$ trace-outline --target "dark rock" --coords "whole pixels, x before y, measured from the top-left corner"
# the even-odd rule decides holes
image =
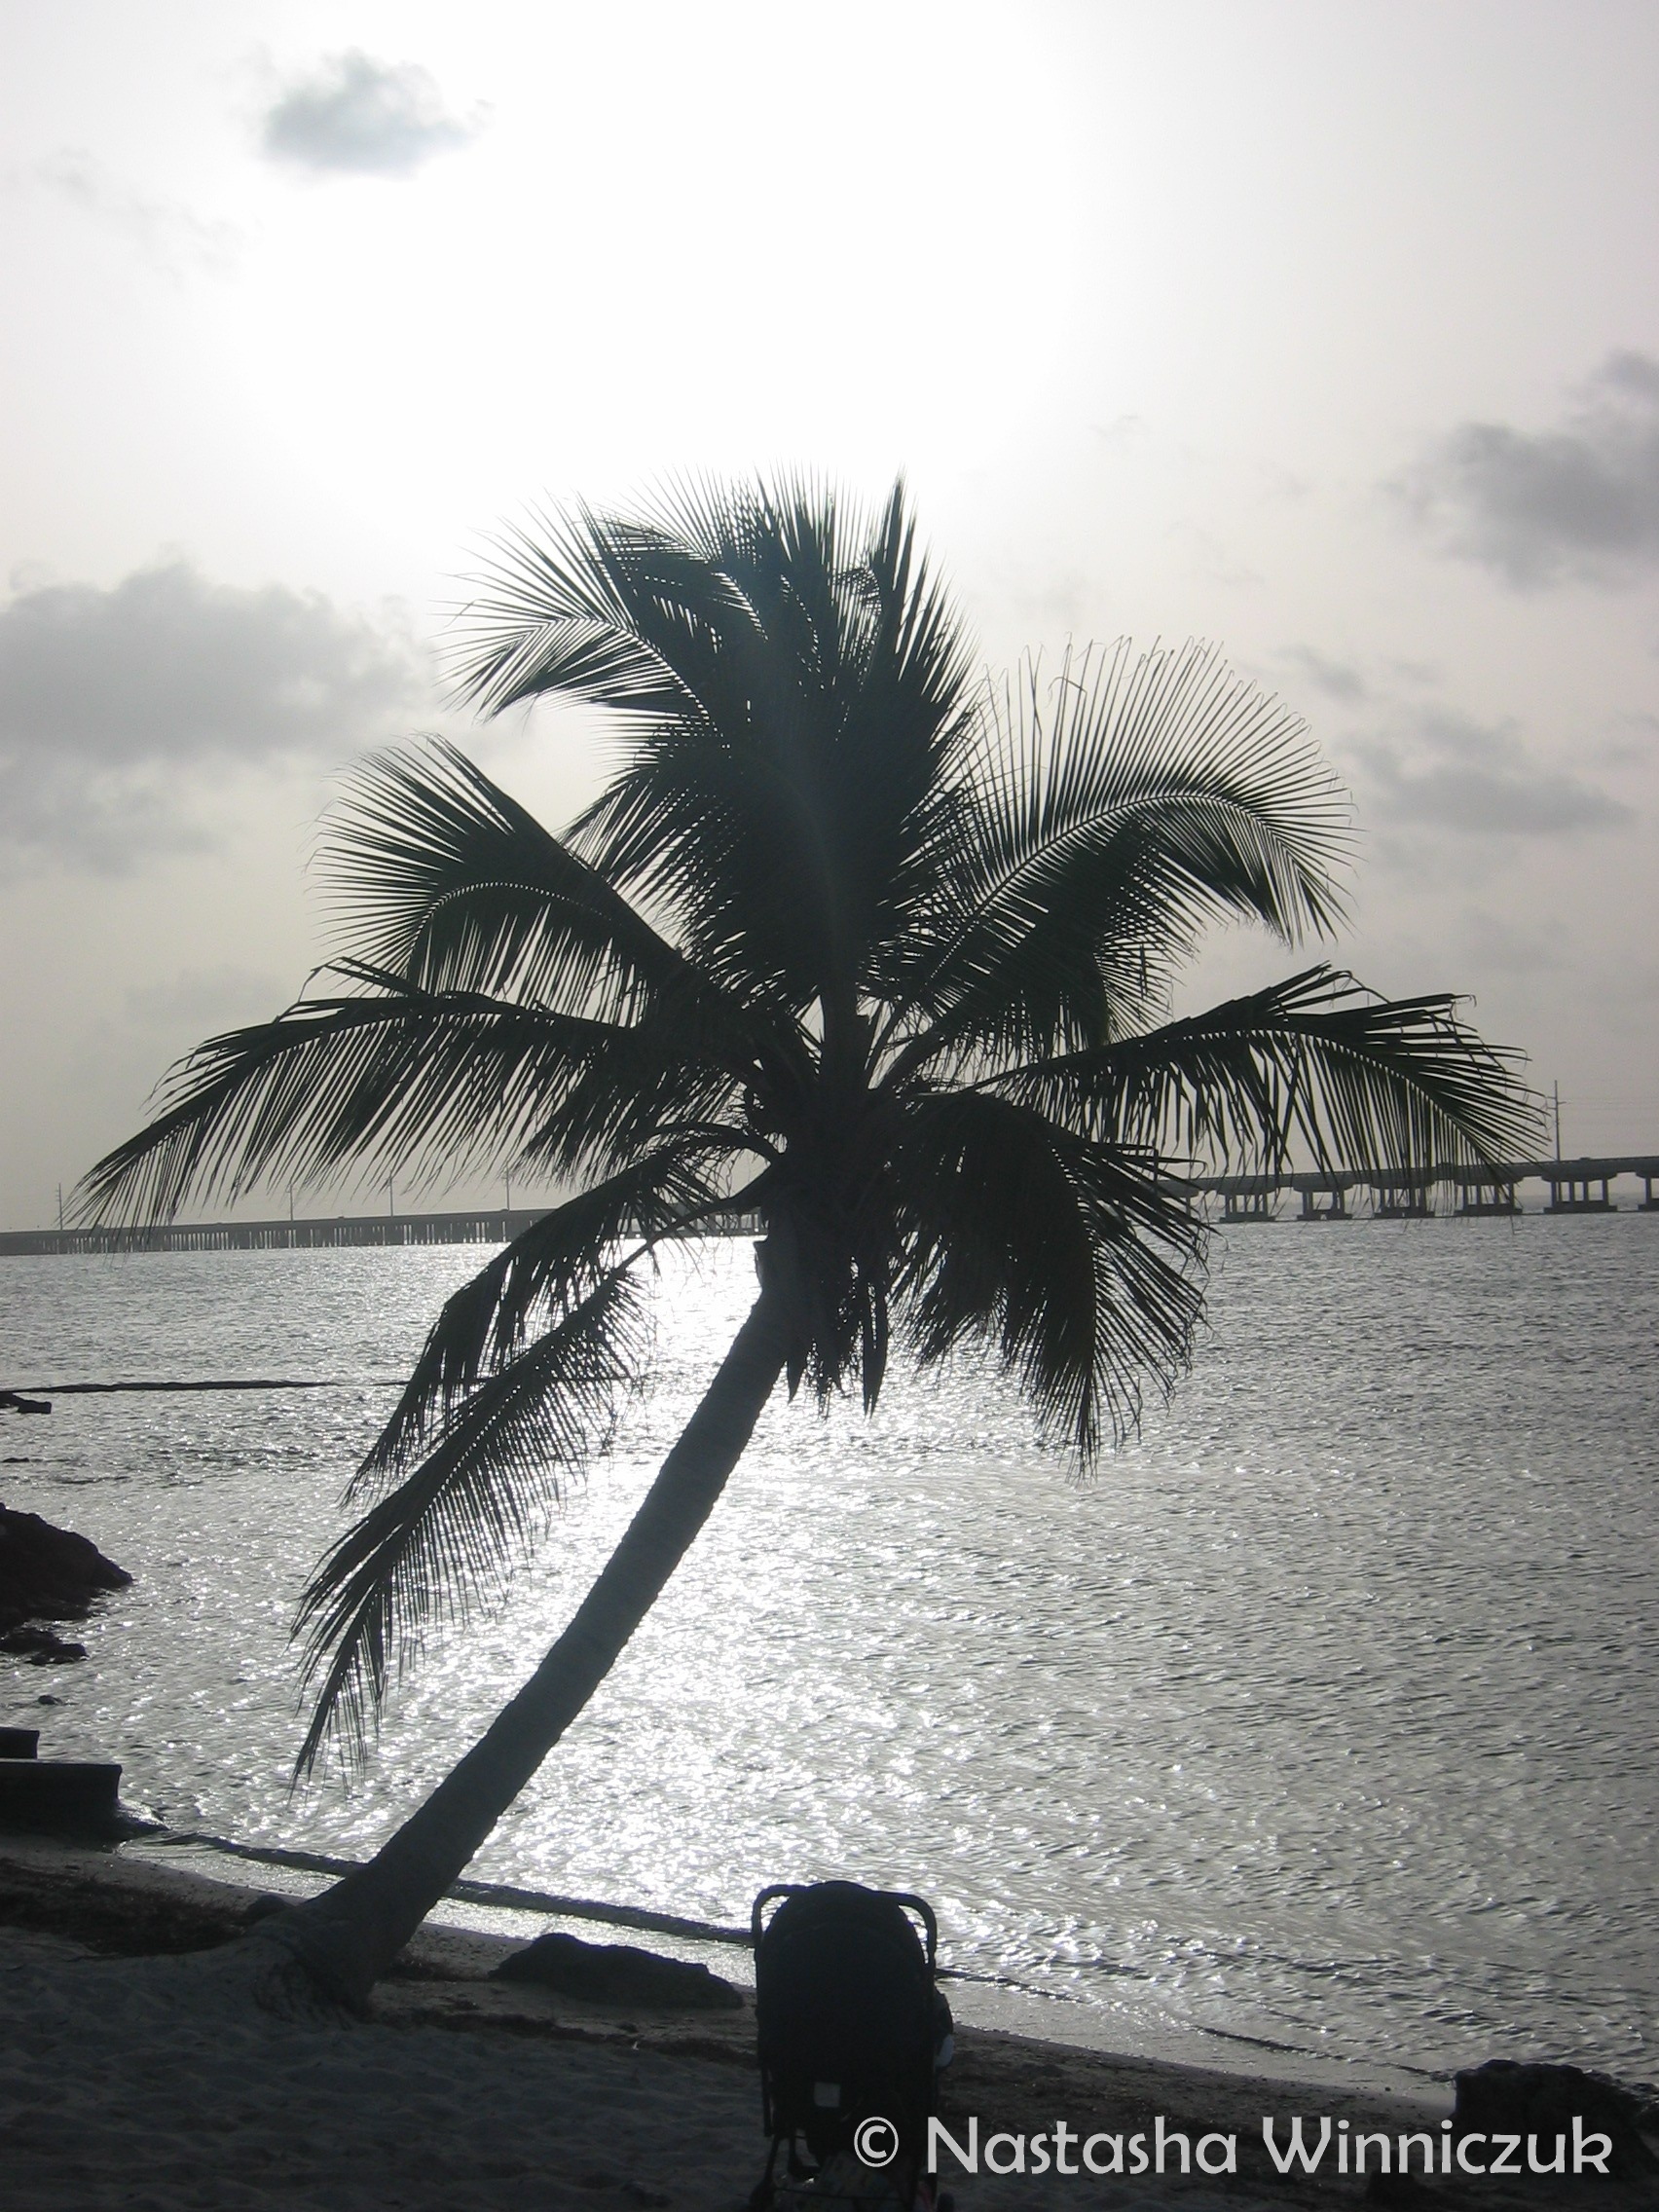
[[[51,1629],[35,1626],[15,1626],[0,1633],[0,1652],[28,1658],[31,1664],[39,1665],[62,1663],[84,1659],[87,1655],[86,1645],[60,1639]]]
[[[1570,2166],[1575,2116],[1587,2130],[1606,2134],[1612,2145],[1606,2172],[1626,2178],[1659,2172],[1659,2162],[1641,2137],[1644,2109],[1635,2096],[1607,2077],[1564,2064],[1525,2063],[1499,2059],[1456,2074],[1454,2129],[1459,2140],[1465,2133],[1537,2135],[1541,2152],[1550,2153],[1555,2135],[1566,2136]]]
[[[40,1642],[41,1632],[28,1631],[35,1641],[18,1647],[5,1635],[34,1621],[85,1619],[94,1596],[129,1585],[131,1576],[106,1558],[88,1538],[55,1527],[36,1514],[13,1511],[0,1504],[0,1646],[47,1660],[85,1655],[80,1646],[61,1645],[55,1637]]]
[[[742,1992],[700,1964],[666,1959],[632,1946],[588,1944],[568,1934],[548,1933],[511,1955],[496,1970],[494,1977],[512,1982],[534,1983],[589,2003],[651,2007],[679,2010],[742,2008]]]
[[[10,1410],[24,1415],[50,1415],[52,1408],[51,1401],[29,1398],[10,1390],[0,1390],[0,1411]]]

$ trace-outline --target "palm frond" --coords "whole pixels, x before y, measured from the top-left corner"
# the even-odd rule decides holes
[[[447,667],[458,699],[491,717],[528,699],[554,692],[615,710],[647,716],[675,713],[685,704],[685,688],[652,645],[638,617],[637,599],[650,589],[645,563],[652,551],[669,560],[678,549],[664,534],[598,515],[583,503],[565,516],[536,513],[530,525],[505,530],[463,612]]]
[[[412,1660],[435,1622],[463,1620],[502,1589],[515,1560],[530,1550],[547,1513],[609,1432],[619,1391],[636,1382],[645,1346],[642,1308],[633,1279],[619,1267],[608,1272],[541,1336],[452,1408],[429,1453],[396,1489],[377,1501],[322,1560],[302,1599],[295,1633],[307,1633],[306,1677],[321,1683],[294,1773],[309,1773],[331,1736],[341,1737],[348,1761],[360,1758],[388,1682]]]
[[[330,816],[319,851],[331,913],[349,953],[429,992],[461,991],[518,997],[608,1020],[626,1018],[647,993],[695,983],[684,959],[615,889],[454,747],[436,738],[372,755],[353,772]]]
[[[1031,1107],[981,1090],[938,1093],[913,1107],[893,1169],[903,1257],[895,1288],[910,1342],[922,1364],[937,1363],[964,1342],[992,1345],[1027,1398],[1088,1463],[1107,1434],[1119,1440],[1138,1424],[1146,1381],[1166,1391],[1186,1364],[1200,1307],[1201,1227],[1163,1185],[1156,1156],[1071,1131]]]
[[[535,1133],[560,1094],[628,1035],[612,1026],[470,993],[429,994],[359,966],[344,971],[363,991],[300,1000],[275,1020],[209,1038],[164,1078],[155,1119],[87,1171],[70,1198],[76,1220],[149,1223],[169,1220],[186,1198],[234,1200],[264,1184],[326,1179],[349,1167],[364,1178],[439,1161],[452,1175],[468,1165],[513,1158]]]
[[[1289,943],[1331,928],[1343,911],[1334,874],[1345,854],[1346,799],[1290,711],[1235,675],[1209,646],[1136,653],[1125,640],[1098,660],[1088,651],[1046,686],[1033,663],[1017,692],[988,691],[980,744],[962,780],[955,808],[940,816],[931,903],[915,916],[910,969],[896,1024],[907,1010],[931,1021],[927,1044],[909,1048],[914,1059],[965,1048],[1027,1053],[1099,1042],[1144,1013],[1208,921],[1227,915],[1256,921]]]
[[[1421,1174],[1439,1166],[1492,1167],[1524,1156],[1539,1141],[1539,1104],[1519,1077],[1516,1055],[1490,1047],[1458,1017],[1456,999],[1443,994],[1388,1002],[1342,972],[1321,966],[1197,1015],[1097,1050],[1032,1063],[987,1079],[993,1089],[1113,1140],[1167,1148],[1215,1166],[1284,1169],[1300,1152],[1318,1169],[1393,1170]]]
[[[682,493],[658,519],[620,521],[586,513],[537,545],[522,537],[474,621],[483,625],[473,693],[493,707],[533,688],[571,690],[573,682],[560,654],[548,657],[549,623],[575,604],[613,625],[663,677],[661,695],[646,713],[634,683],[607,703],[631,707],[625,767],[571,834],[599,874],[670,913],[692,961],[746,1002],[803,1009],[819,996],[851,1001],[868,947],[890,936],[913,887],[909,881],[943,765],[963,729],[966,666],[959,626],[918,554],[901,492],[868,523],[805,482],[718,495],[711,487]]]
[[[592,1186],[533,1222],[444,1304],[395,1408],[354,1477],[347,1495],[357,1496],[398,1478],[429,1448],[460,1403],[483,1379],[515,1359],[538,1319],[577,1306],[611,1273],[624,1239],[647,1249],[662,1238],[751,1201],[748,1192],[730,1198],[705,1173],[694,1140],[671,1145]]]

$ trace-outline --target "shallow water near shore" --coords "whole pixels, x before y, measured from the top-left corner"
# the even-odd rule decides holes
[[[946,1957],[1006,2019],[1062,2039],[1172,2048],[1184,2036],[1236,2043],[1241,2061],[1346,2060],[1380,2081],[1501,2055],[1566,2058],[1647,2080],[1659,1984],[1655,1777],[1659,1218],[1253,1225],[1215,1244],[1210,1331],[1176,1400],[1082,1486],[995,1379],[965,1365],[936,1383],[893,1382],[875,1420],[776,1401],[712,1523],[610,1679],[473,1865],[478,1877],[735,1923],[763,1882],[837,1874],[922,1890],[939,1907]],[[552,1527],[502,1608],[449,1636],[402,1689],[362,1780],[289,1796],[297,1682],[286,1635],[296,1593],[340,1520],[337,1496],[443,1296],[487,1256],[480,1248],[0,1260],[0,1383],[284,1377],[330,1388],[58,1398],[53,1416],[0,1424],[0,1498],[85,1531],[138,1577],[82,1631],[89,1661],[52,1670],[0,1660],[0,1719],[43,1727],[43,1751],[122,1759],[126,1799],[175,1828],[360,1857],[416,1802],[538,1656],[603,1560],[753,1295],[747,1245],[687,1247],[664,1263],[651,1387]]]

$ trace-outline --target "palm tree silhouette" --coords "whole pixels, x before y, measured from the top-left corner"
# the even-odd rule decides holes
[[[827,1400],[856,1380],[872,1409],[894,1346],[924,1366],[981,1344],[1086,1461],[1181,1371],[1200,1306],[1201,1229],[1172,1170],[1189,1158],[1407,1167],[1501,1160],[1530,1127],[1528,1094],[1443,996],[1385,1003],[1325,965],[1189,1019],[1168,1018],[1170,984],[1211,920],[1245,917],[1291,944],[1337,922],[1346,803],[1292,716],[1202,649],[1089,652],[999,688],[975,681],[962,626],[920,555],[901,488],[871,515],[809,483],[691,489],[631,518],[581,510],[506,537],[465,625],[458,689],[487,714],[549,693],[608,709],[622,749],[615,779],[559,839],[456,751],[435,741],[378,756],[357,772],[324,847],[343,952],[276,1021],[209,1040],[170,1075],[156,1119],[83,1180],[82,1214],[145,1221],[271,1180],[516,1164],[580,1186],[452,1296],[353,1487],[366,1510],[318,1567],[301,1608],[318,1695],[299,1769],[335,1734],[349,1754],[436,1615],[498,1576],[547,1499],[592,1448],[642,1355],[643,1264],[662,1239],[759,1216],[756,1303],[610,1560],[550,1651],[473,1749],[371,1862],[321,1897],[265,1924],[334,1993],[359,1999],[473,1854],[608,1671],[712,1511],[780,1377]]]

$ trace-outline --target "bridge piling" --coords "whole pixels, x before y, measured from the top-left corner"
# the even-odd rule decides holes
[[[1545,1209],[1550,1214],[1569,1213],[1610,1212],[1619,1210],[1609,1194],[1609,1177],[1568,1175],[1562,1179],[1550,1178],[1551,1198]],[[1600,1197],[1591,1197],[1592,1184],[1600,1181]],[[1567,1193],[1565,1199],[1562,1195],[1564,1187]]]
[[[1346,1191],[1341,1186],[1331,1188],[1327,1204],[1322,1207],[1317,1204],[1314,1188],[1307,1186],[1302,1189],[1302,1208],[1299,1218],[1306,1222],[1324,1222],[1350,1221],[1353,1217],[1347,1206]]]
[[[1456,1211],[1459,1216],[1516,1216],[1522,1212],[1513,1181],[1477,1179],[1459,1183],[1459,1201]]]

